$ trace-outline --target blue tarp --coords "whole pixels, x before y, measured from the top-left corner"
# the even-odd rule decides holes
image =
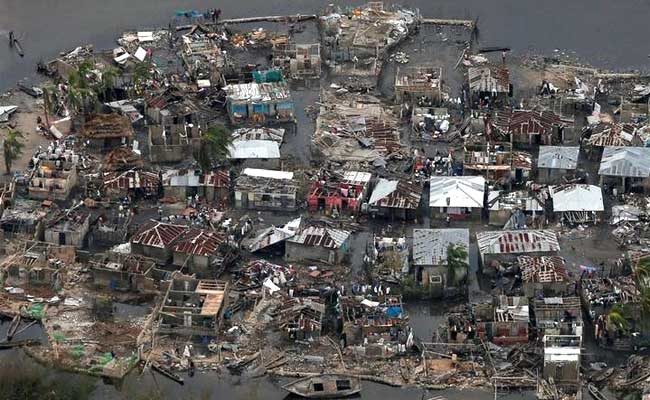
[[[401,315],[402,311],[401,307],[397,306],[392,306],[387,308],[385,313],[388,317],[393,318],[397,318]]]

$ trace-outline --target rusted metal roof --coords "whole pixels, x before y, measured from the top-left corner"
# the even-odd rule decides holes
[[[200,176],[199,181],[200,184],[206,186],[210,186],[218,188],[229,188],[230,184],[230,175],[229,170],[225,169],[218,169],[220,170],[213,171]]]
[[[377,184],[372,193],[369,203],[376,206],[381,207],[408,209],[417,209],[419,205],[423,189],[419,184],[414,183],[401,180],[397,181],[391,181],[382,178]]]
[[[312,226],[308,226],[298,231],[297,234],[288,240],[290,242],[303,244],[309,246],[315,246],[333,249],[337,249],[341,247],[350,236],[350,232],[343,230]]]
[[[88,120],[82,125],[82,137],[90,139],[117,138],[125,137],[129,138],[134,135],[134,131],[130,121],[127,117],[114,113],[112,114],[99,114]]]
[[[120,173],[109,173],[104,175],[103,180],[103,185],[104,189],[126,190],[133,189],[157,189],[160,184],[160,180],[158,174],[151,172],[130,170]]]
[[[479,251],[482,255],[487,254],[511,254],[537,252],[556,252],[560,251],[560,246],[555,232],[551,230],[518,230],[514,231],[494,231],[480,232],[476,234]]]
[[[493,125],[503,134],[528,135],[547,135],[552,134],[555,127],[563,127],[572,125],[573,121],[563,118],[552,111],[548,110],[539,111],[535,110],[505,110],[497,112]]]
[[[587,141],[587,144],[593,146],[624,146],[631,145],[634,139],[636,131],[636,127],[631,124],[612,124],[602,123],[591,128],[591,135]]]
[[[157,221],[151,221],[143,226],[131,239],[131,244],[140,244],[144,246],[163,248],[167,248],[184,233],[190,228],[184,226],[164,223]]]
[[[537,257],[527,256],[518,256],[517,262],[522,271],[522,278],[524,282],[537,282],[546,283],[568,281],[568,276],[565,265],[565,261],[562,257],[556,256],[541,256]]]
[[[224,235],[213,231],[198,229],[190,229],[180,236],[177,242],[174,246],[173,251],[185,254],[204,256],[210,256],[215,254],[220,246],[226,239]]]

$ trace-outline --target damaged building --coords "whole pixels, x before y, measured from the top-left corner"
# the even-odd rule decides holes
[[[77,185],[78,178],[77,171],[77,167],[75,163],[61,160],[54,161],[48,160],[40,160],[34,169],[28,183],[28,187],[29,197],[35,199],[45,199],[63,201],[69,197],[72,191]]]
[[[511,262],[515,261],[517,257],[521,255],[542,256],[551,256],[558,255],[560,249],[560,245],[556,233],[551,230],[512,230],[510,231],[495,231],[477,232],[476,236],[483,273],[490,274],[495,273],[502,263]]]
[[[136,199],[150,199],[155,198],[159,195],[161,187],[160,177],[157,173],[139,170],[129,170],[124,172],[116,172],[104,173],[101,177],[101,186],[97,188],[102,197],[106,197],[110,199],[122,199],[129,197]]]
[[[544,206],[545,202],[540,200],[536,195],[525,190],[512,192],[496,190],[488,193],[487,207],[489,215],[489,225],[501,226],[505,229],[521,229],[529,226],[534,226],[537,220],[542,222],[545,210]]]
[[[444,218],[448,217],[456,219],[467,219],[480,220],[484,208],[486,181],[484,177],[480,176],[432,176],[430,180],[430,185],[429,206],[431,210],[433,218]]]
[[[298,229],[295,235],[286,240],[285,257],[285,261],[292,262],[323,261],[330,264],[338,264],[342,262],[349,249],[351,233],[344,230],[317,226],[309,224]]]
[[[469,229],[413,229],[413,265],[415,269],[416,280],[439,295],[448,287],[457,285],[467,277],[469,262]],[[448,261],[448,252],[450,247],[459,247],[465,250],[466,258],[460,261],[466,263],[465,267],[455,268],[452,275]]]
[[[565,177],[576,175],[575,174],[578,163],[580,148],[579,146],[539,146],[539,152],[537,166],[537,183],[555,184],[564,183]]]
[[[156,259],[160,263],[165,264],[172,260],[173,253],[172,247],[181,235],[185,234],[189,228],[185,226],[166,223],[152,220],[141,227],[130,239],[132,253]]]
[[[162,184],[165,196],[179,200],[197,196],[211,203],[215,202],[221,205],[228,205],[230,198],[230,172],[224,168],[204,173],[200,170],[188,169],[173,169],[165,171],[162,176]]]
[[[113,254],[100,261],[90,261],[90,267],[93,285],[104,288],[116,291],[137,292],[155,292],[158,287],[158,283],[168,272],[157,269],[155,260],[137,255],[124,255],[112,253]]]
[[[175,272],[163,299],[158,313],[159,323],[157,330],[158,334],[166,334],[184,336],[192,336],[213,337],[217,336],[228,302],[229,286],[227,282],[215,280],[198,279]]]
[[[276,43],[273,47],[273,66],[282,70],[284,75],[292,79],[306,79],[319,78],[321,74],[321,56],[319,43],[299,43],[289,42],[287,43]]]
[[[562,223],[573,224],[591,223],[596,224],[601,221],[604,215],[604,207],[602,191],[599,186],[582,184],[566,185],[554,186],[550,188],[553,210],[557,217]]]
[[[395,101],[398,103],[405,103],[423,105],[441,105],[443,99],[442,84],[442,68],[429,65],[423,65],[412,67],[398,67],[395,79]]]
[[[227,85],[224,89],[226,93],[227,108],[230,119],[233,124],[240,124],[248,122],[257,123],[262,123],[266,121],[289,122],[294,120],[294,107],[290,91],[279,70],[259,71],[255,82],[232,84]]]
[[[469,102],[475,110],[481,108],[493,105],[497,106],[507,104],[507,101],[512,92],[512,86],[510,82],[510,77],[509,70],[505,67],[493,65],[487,65],[468,68],[467,73],[468,90]]]
[[[564,258],[557,256],[531,256],[523,255],[518,257],[516,262],[521,274],[523,292],[528,297],[551,296],[561,296],[572,292],[574,288],[573,282],[570,281],[565,264]]]
[[[650,185],[650,148],[640,147],[605,147],[602,156],[598,173],[600,176],[600,186],[607,185],[620,188],[621,192],[638,192],[645,193]]]
[[[573,119],[569,119],[561,116],[550,110],[503,110],[497,112],[492,125],[495,131],[514,145],[524,145],[528,146],[537,145],[551,145],[564,142],[567,131],[573,128],[574,123]]]
[[[320,298],[289,298],[280,305],[274,313],[273,317],[277,322],[279,327],[289,340],[298,341],[304,341],[317,340],[321,335],[325,313],[325,305]]]
[[[180,235],[173,246],[173,264],[183,270],[186,270],[200,278],[209,277],[213,277],[218,269],[222,267],[223,259],[220,253],[220,246],[226,242],[226,236],[213,231],[198,229],[189,229]]]
[[[76,210],[71,212],[60,212],[46,223],[44,231],[44,241],[50,243],[58,245],[67,245],[79,248],[84,248],[86,236],[90,228],[90,212]]]
[[[367,195],[371,176],[369,172],[353,171],[346,171],[341,174],[335,172],[329,173],[325,171],[312,183],[307,199],[309,210],[313,212],[321,210],[328,214],[333,213],[350,213],[355,214],[360,211],[362,203]]]
[[[134,131],[131,123],[129,119],[116,113],[110,114],[98,114],[84,122],[81,131],[81,136],[86,144],[93,149],[101,151],[106,151],[130,143],[134,135]]]
[[[234,190],[235,208],[266,210],[281,210],[292,211],[296,209],[297,191],[298,188],[293,177],[293,172],[260,169],[246,168],[236,180]]]
[[[372,192],[368,204],[368,211],[372,214],[384,217],[401,219],[406,220],[411,220],[415,219],[422,195],[423,188],[420,184],[403,180],[388,180],[380,177]]]

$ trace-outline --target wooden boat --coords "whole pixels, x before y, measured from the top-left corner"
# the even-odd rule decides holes
[[[154,370],[166,377],[182,385],[184,384],[184,379],[179,375],[173,372],[168,368],[161,365],[156,362],[151,362],[150,366]]]
[[[327,374],[302,378],[283,386],[283,389],[291,393],[302,397],[316,399],[338,398],[351,396],[357,394],[361,391],[361,382],[359,378],[345,375]]]
[[[610,400],[605,395],[601,393],[599,389],[594,385],[589,383],[587,387],[590,394],[594,399],[599,400]]]

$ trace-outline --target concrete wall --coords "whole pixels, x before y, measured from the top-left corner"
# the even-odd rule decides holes
[[[477,221],[481,219],[481,214],[482,208],[473,208],[469,209],[464,208],[460,208],[461,214],[448,214],[449,208],[431,207],[431,214],[432,218],[437,219],[445,219],[448,215],[452,219],[456,219],[473,220]],[[469,213],[465,213],[468,209]]]
[[[172,253],[170,249],[160,248],[155,247],[147,246],[137,243],[131,243],[131,247],[132,253],[141,255],[147,257],[153,258],[158,261],[162,264],[167,264],[172,258]]]
[[[289,262],[303,262],[309,260],[322,260],[331,263],[340,263],[346,251],[342,248],[336,250],[328,249],[318,246],[309,246],[298,243],[287,241],[285,245],[285,260]]]

